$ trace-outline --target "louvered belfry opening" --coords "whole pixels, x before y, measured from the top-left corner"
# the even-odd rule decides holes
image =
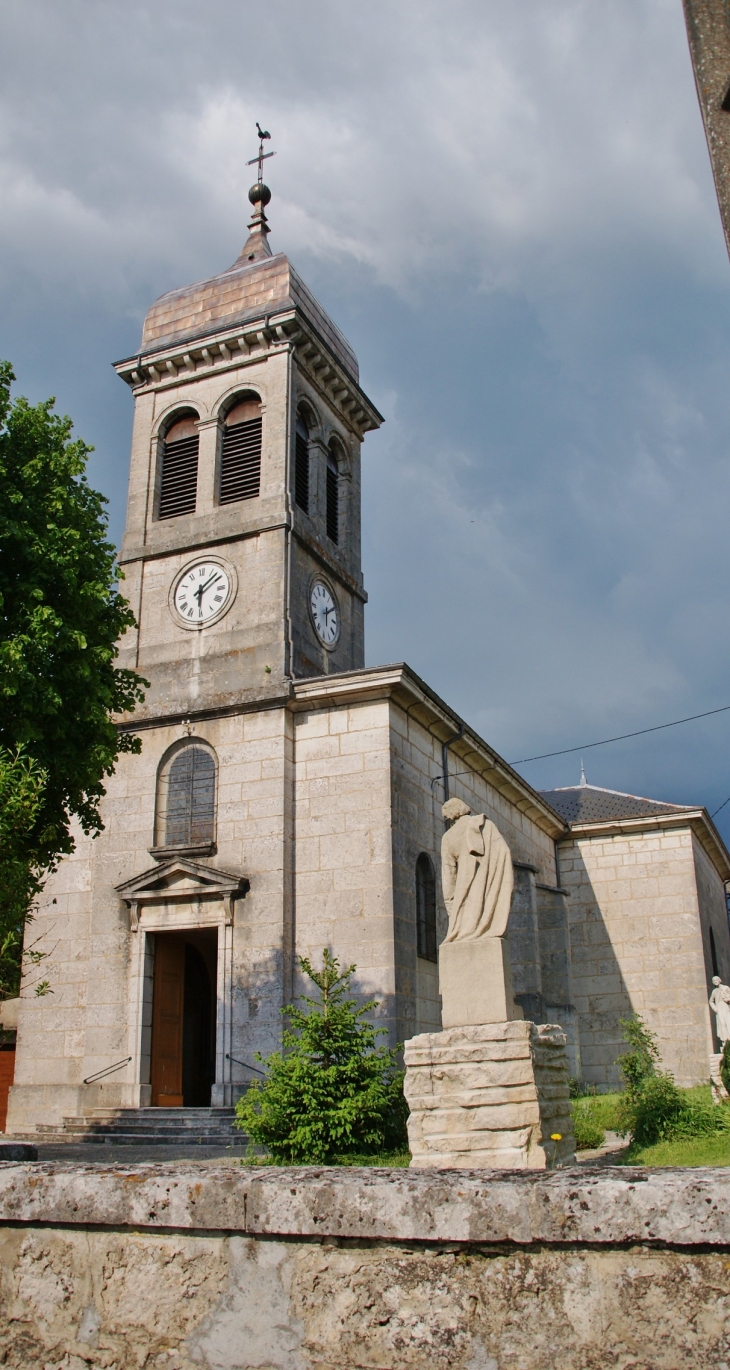
[[[326,479],[326,528],[329,539],[337,545],[339,541],[339,475],[337,459],[331,448],[328,453]]]
[[[260,401],[254,396],[239,401],[227,414],[222,435],[219,484],[219,504],[225,504],[255,498],[260,495],[262,438],[262,418]]]
[[[434,868],[429,856],[422,852],[417,859],[416,868],[417,955],[434,963],[438,960],[437,940],[435,886]]]
[[[295,438],[295,467],[294,492],[296,504],[305,512],[309,513],[309,430],[303,415],[299,414],[297,420]]]
[[[197,428],[197,415],[187,414],[176,420],[168,430],[162,447],[162,461],[158,513],[160,519],[175,517],[194,512],[196,506],[199,440]]]
[[[214,841],[216,764],[214,757],[206,747],[191,742],[177,752],[163,775],[162,799],[164,806],[164,846],[169,847],[195,847]]]

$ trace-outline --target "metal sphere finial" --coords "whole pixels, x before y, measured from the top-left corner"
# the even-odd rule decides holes
[[[259,181],[251,187],[248,193],[248,198],[252,204],[261,203],[264,207],[271,201],[271,192],[268,186]]]

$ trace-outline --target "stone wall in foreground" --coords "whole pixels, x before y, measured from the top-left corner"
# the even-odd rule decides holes
[[[0,1168],[0,1363],[7,1367],[43,1366],[45,1370],[127,1369],[164,1366],[172,1370],[341,1370],[418,1368],[422,1370],[597,1370],[630,1366],[632,1370],[723,1370],[730,1361],[730,1190],[726,1171],[571,1170],[549,1174],[524,1172],[339,1170],[310,1168],[257,1170],[231,1165],[154,1165],[122,1167],[2,1164]]]

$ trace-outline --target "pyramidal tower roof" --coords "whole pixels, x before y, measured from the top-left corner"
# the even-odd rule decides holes
[[[248,193],[254,210],[249,227],[249,235],[236,261],[227,269],[207,279],[166,293],[151,306],[144,321],[140,355],[186,341],[192,341],[213,332],[265,316],[271,321],[276,315],[298,308],[320,334],[321,338],[353,380],[359,381],[358,363],[353,349],[294,269],[284,253],[272,254],[268,239],[269,229],[265,208],[272,196],[269,188],[258,181]]]
[[[362,434],[381,425],[382,417],[360,389],[358,363],[354,350],[282,252],[273,254],[269,242],[270,230],[266,210],[272,195],[262,178],[263,160],[274,153],[263,153],[263,140],[258,151],[258,179],[248,192],[252,210],[248,236],[239,255],[230,267],[204,280],[165,293],[150,307],[144,322],[139,352],[114,364],[115,370],[134,389],[184,371],[196,373],[226,358],[258,351],[265,346],[295,344],[320,384],[337,396],[339,405],[356,431]]]

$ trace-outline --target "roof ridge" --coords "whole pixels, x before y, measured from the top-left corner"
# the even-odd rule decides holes
[[[629,792],[616,791],[605,787],[589,784],[558,787],[554,787],[549,790],[539,790],[540,794],[567,793],[578,791],[584,793],[588,790],[604,794],[608,794],[623,798],[638,800],[644,803],[656,804],[662,807],[673,808],[680,810],[691,810],[702,806],[695,805],[677,804],[670,801],[659,800]]]

